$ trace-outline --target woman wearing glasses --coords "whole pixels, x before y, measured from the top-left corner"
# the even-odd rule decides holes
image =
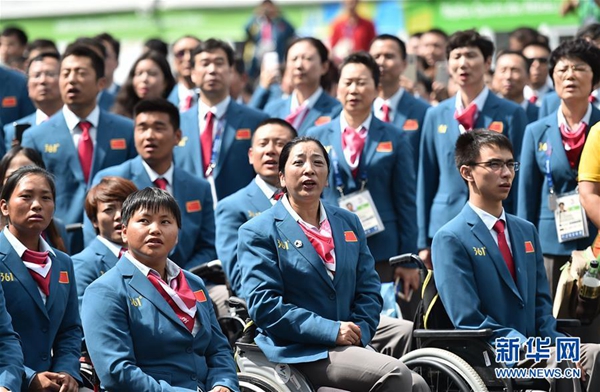
[[[150,51],[139,57],[132,67],[125,83],[118,93],[115,104],[112,109],[114,113],[132,118],[134,106],[142,99],[163,98],[167,97],[175,85],[175,80],[171,72],[170,67],[166,59],[160,54],[156,52]]]
[[[600,111],[592,106],[587,100],[591,92],[600,79],[600,50],[585,40],[565,41],[551,53],[549,65],[556,92],[561,101],[559,108],[549,115],[526,127],[521,155],[522,168],[519,176],[518,201],[518,215],[536,225],[540,236],[547,276],[553,293],[557,285],[561,266],[568,261],[572,251],[584,249],[592,243],[596,230],[588,220],[588,235],[582,230],[586,220],[580,218],[577,222],[581,207],[576,191],[577,183],[577,167],[590,127],[600,120]],[[560,213],[559,204],[564,202],[565,212]]]

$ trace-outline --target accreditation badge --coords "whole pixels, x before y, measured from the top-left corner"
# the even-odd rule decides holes
[[[556,196],[556,208],[554,211],[557,234],[559,243],[575,240],[583,238],[587,238],[589,234],[586,214],[580,202],[578,191],[573,192]]]
[[[360,221],[367,237],[371,236],[380,232],[384,231],[385,228],[368,189],[364,189],[341,197],[338,201],[339,206],[356,214]]]

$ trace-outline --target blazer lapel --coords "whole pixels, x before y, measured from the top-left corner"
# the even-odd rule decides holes
[[[254,178],[248,187],[247,192],[250,203],[255,207],[256,211],[262,212],[272,207],[272,205],[270,201],[258,186]]]
[[[221,144],[219,148],[218,160],[214,170],[213,176],[216,178],[219,174],[224,165],[224,163],[228,153],[231,149],[231,147],[235,140],[237,130],[242,116],[239,105],[232,100],[231,100],[222,121],[222,127],[220,139]]]
[[[49,314],[57,296],[57,293],[60,285],[65,283],[59,283],[59,278],[62,272],[68,274],[68,271],[61,271],[59,264],[56,257],[50,255],[52,262],[51,274],[50,276],[49,293],[50,293],[46,300],[46,308]],[[74,277],[68,277],[68,284],[75,284]]]
[[[497,109],[499,105],[499,97],[498,99],[490,89],[484,106],[479,113],[476,123],[476,128],[488,128],[494,119]]]
[[[340,280],[345,271],[346,263],[344,262],[346,259],[346,241],[344,231],[343,220],[337,216],[335,210],[325,207],[331,228],[335,247],[336,263],[334,279],[334,286]]]
[[[403,91],[401,99],[398,102],[396,109],[396,113],[395,113],[393,122],[397,127],[402,130],[405,122],[406,122],[408,113],[411,113],[413,104],[413,100],[410,100],[409,94],[407,91]]]
[[[154,185],[150,179],[142,163],[142,158],[139,155],[130,162],[130,168],[132,176],[132,180],[136,185],[139,189],[143,189],[147,187],[154,187]],[[170,185],[174,188],[173,184]]]
[[[332,280],[328,275],[322,259],[321,259],[307,237],[297,223],[287,211],[281,202],[275,205],[275,218],[277,221],[277,227],[282,237],[287,239],[287,249],[283,252],[298,252],[313,266],[317,273],[330,288],[334,288]],[[301,243],[301,246],[296,246],[297,243]]]
[[[92,169],[89,180],[92,181],[93,175],[99,171],[103,166],[107,152],[105,148],[110,148],[110,136],[112,128],[112,120],[108,118],[101,109],[99,119],[99,123],[97,129],[96,143],[93,154]]]
[[[516,283],[522,298],[527,298],[528,278],[526,260],[524,251],[525,238],[520,227],[514,222],[513,218],[507,215],[507,227],[509,234],[513,257],[517,279]]]
[[[360,169],[362,170],[368,168],[375,155],[377,148],[385,133],[384,132],[383,125],[374,115],[371,121],[370,128],[368,131],[367,136],[363,150],[363,153],[360,162]]]
[[[319,99],[315,102],[314,106],[310,109],[299,128],[299,132],[303,132],[310,128],[314,126],[315,121],[321,116],[323,112],[322,110],[327,104],[325,97],[326,94],[324,90],[319,97]]]
[[[187,330],[187,328],[179,318],[167,302],[147,278],[124,256],[120,259],[115,268],[119,268],[124,278],[130,278],[128,282],[129,286],[143,297],[154,305],[156,309],[162,313],[176,324]]]
[[[64,147],[63,152],[64,153],[63,157],[68,160],[69,167],[70,167],[76,180],[83,183],[85,182],[81,165],[78,155],[78,152],[74,145],[71,133],[65,120],[62,111],[59,111],[57,115],[53,116],[49,121],[53,121],[54,135],[49,135],[54,140],[59,143],[61,147]],[[90,179],[93,177],[91,174]]]
[[[571,168],[563,145],[562,138],[558,124],[558,120],[556,116],[551,116],[550,118],[546,118],[546,124],[545,134],[540,142],[545,142],[548,144],[546,154],[550,154],[551,170],[556,173],[558,171],[564,171],[565,178],[576,179],[576,174]],[[557,177],[556,174],[553,176]]]
[[[200,131],[199,127],[198,110],[198,104],[195,104],[186,112],[180,115],[181,119],[181,127],[184,136],[180,144],[186,146],[187,148],[186,154],[190,156],[197,173],[201,173],[201,177],[203,177],[203,173],[201,161]]]

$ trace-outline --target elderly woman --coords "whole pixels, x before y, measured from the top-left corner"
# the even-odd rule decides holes
[[[581,154],[591,127],[600,120],[600,110],[596,109],[588,100],[589,95],[600,79],[600,50],[585,40],[580,39],[564,42],[550,54],[550,70],[556,91],[561,101],[558,110],[526,127],[520,160],[521,164],[518,187],[518,215],[536,225],[540,235],[547,275],[553,293],[557,286],[561,266],[568,261],[572,251],[584,249],[591,244],[597,231],[588,220],[589,236],[582,233],[568,233],[568,219],[572,217],[577,208],[581,208],[577,195],[566,196],[576,191],[577,185],[577,170]]]

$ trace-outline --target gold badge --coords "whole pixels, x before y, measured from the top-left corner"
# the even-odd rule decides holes
[[[51,154],[57,153],[57,151],[60,145],[59,143],[54,143],[56,144],[45,144],[45,146],[44,151],[47,153],[53,153]]]
[[[474,254],[477,256],[485,256],[486,254],[486,248],[484,247],[473,247]]]
[[[438,133],[445,134],[447,130],[447,125],[443,124],[442,124],[438,126]]]

